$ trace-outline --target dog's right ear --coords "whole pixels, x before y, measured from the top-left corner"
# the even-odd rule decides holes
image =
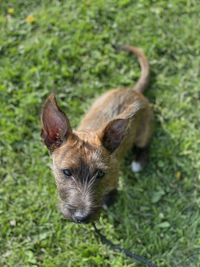
[[[103,130],[103,131],[100,132],[100,138],[103,145],[106,149],[112,153],[118,148],[122,141],[126,133],[126,128],[127,130],[129,120],[127,119],[123,119],[117,118],[119,119],[115,119],[109,122]]]
[[[44,105],[41,116],[42,126],[41,136],[44,142],[50,151],[52,151],[56,148],[60,146],[67,138],[72,131],[70,125],[69,121],[67,117],[64,113],[59,107],[55,97],[52,93],[47,99]]]

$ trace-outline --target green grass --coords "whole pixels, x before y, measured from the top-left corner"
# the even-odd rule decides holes
[[[112,49],[112,44],[133,44],[143,48],[150,61],[152,73],[151,84],[147,94],[154,107],[156,123],[155,132],[151,147],[150,162],[148,166],[141,174],[133,175],[129,169],[130,159],[126,161],[122,169],[120,180],[120,194],[117,204],[107,213],[103,212],[98,226],[110,239],[135,252],[153,260],[161,267],[196,267],[200,266],[199,250],[200,246],[200,178],[198,172],[200,165],[200,134],[199,127],[200,71],[199,67],[200,47],[199,35],[200,23],[199,17],[200,7],[199,1],[180,0],[166,1],[141,0],[95,1],[88,0],[80,1],[28,1],[16,0],[9,3],[1,2],[0,61],[0,178],[0,267],[26,267],[31,266],[54,267],[139,266],[120,254],[110,250],[95,239],[92,227],[72,224],[65,221],[57,210],[57,195],[53,177],[50,170],[50,158],[40,139],[40,112],[43,101],[52,90],[56,92],[61,105],[71,120],[73,127],[77,126],[83,114],[94,98],[110,88],[129,85],[138,79],[140,71],[135,59],[125,54],[118,54]],[[30,14],[36,19],[34,23],[29,24],[25,19]]]

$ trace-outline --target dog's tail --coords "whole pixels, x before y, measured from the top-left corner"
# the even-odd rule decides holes
[[[141,75],[139,79],[132,89],[138,92],[143,93],[146,88],[148,85],[149,84],[150,70],[148,61],[145,55],[142,50],[136,47],[131,46],[127,45],[122,46],[118,47],[118,49],[126,51],[134,54],[137,58],[139,62],[141,69]]]

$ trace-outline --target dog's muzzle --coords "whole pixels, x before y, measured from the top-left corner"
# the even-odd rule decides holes
[[[90,218],[90,214],[86,213],[83,211],[76,211],[72,216],[72,220],[73,218],[74,222],[79,223],[89,223]]]

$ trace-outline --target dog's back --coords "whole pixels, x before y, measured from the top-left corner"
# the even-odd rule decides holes
[[[119,149],[117,154],[123,157],[124,154],[129,147],[130,149],[133,144],[140,147],[144,147],[148,143],[152,133],[152,119],[153,117],[149,102],[142,94],[148,85],[149,81],[149,65],[147,60],[143,52],[138,48],[130,46],[124,46],[120,48],[134,54],[138,59],[140,64],[141,70],[141,75],[139,79],[135,85],[131,88],[124,88],[114,89],[107,92],[101,96],[95,101],[82,120],[77,130],[85,131],[89,130],[96,131],[106,125],[111,121],[115,119],[129,119],[129,129],[127,132],[126,137],[123,143]]]

